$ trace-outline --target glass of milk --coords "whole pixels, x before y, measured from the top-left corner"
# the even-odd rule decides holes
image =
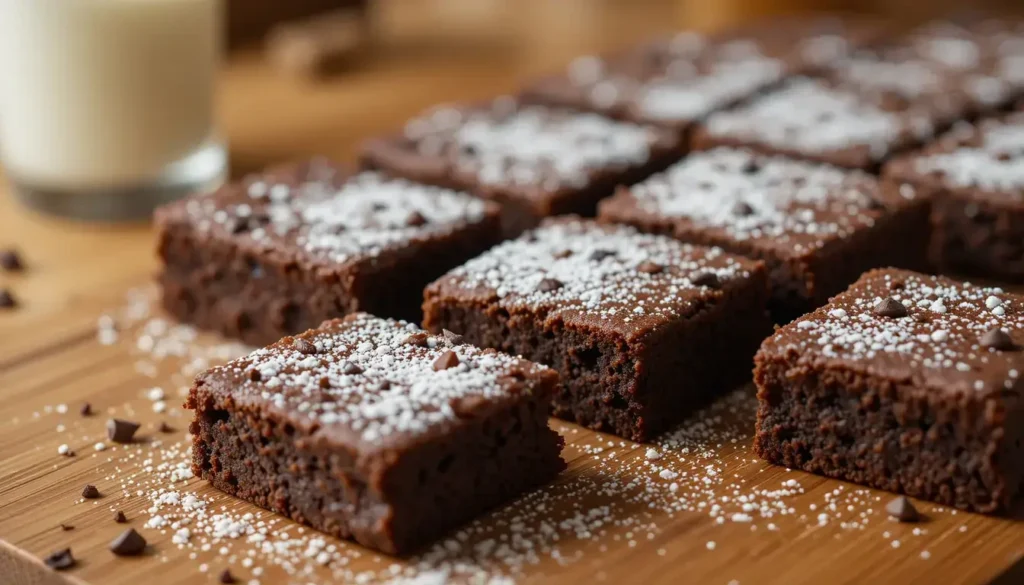
[[[5,174],[16,196],[31,207],[55,214],[93,220],[114,220],[146,217],[155,206],[196,190],[211,188],[223,181],[227,167],[226,149],[217,137],[214,115],[214,91],[222,44],[222,0],[0,0],[0,154]]]

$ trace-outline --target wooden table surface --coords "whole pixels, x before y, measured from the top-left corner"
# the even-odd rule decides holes
[[[61,583],[66,578],[111,585],[210,583],[227,566],[244,583],[372,583],[420,574],[420,584],[453,581],[485,582],[491,574],[537,583],[801,584],[806,583],[986,583],[1024,555],[1024,522],[971,515],[920,503],[928,519],[920,524],[898,524],[884,514],[888,494],[765,465],[750,453],[753,404],[749,389],[737,392],[652,445],[639,445],[553,421],[566,438],[570,469],[556,483],[475,522],[445,544],[406,560],[389,559],[332,538],[320,544],[315,533],[217,493],[198,479],[171,480],[173,465],[186,460],[188,413],[180,408],[182,389],[195,369],[239,350],[212,338],[180,343],[187,330],[163,329],[153,302],[153,238],[150,226],[86,226],[26,212],[5,194],[0,196],[0,247],[18,246],[29,268],[24,274],[0,276],[23,303],[18,310],[0,314],[0,542],[0,583],[7,585]],[[424,107],[440,101],[482,98],[514,89],[520,80],[562,64],[574,55],[627,43],[660,31],[721,23],[737,16],[674,4],[587,3],[577,0],[508,3],[479,0],[456,9],[392,10],[382,15],[382,45],[345,75],[317,84],[286,79],[269,70],[255,52],[235,56],[225,68],[220,107],[236,173],[316,153],[349,157],[361,139],[394,127]],[[260,538],[212,536],[208,515],[216,512],[265,521],[277,550],[266,553]],[[109,416],[142,420],[141,443],[96,450]],[[142,558],[122,559],[111,555],[106,546],[126,525],[138,529],[152,545]],[[25,561],[69,545],[80,562],[74,570],[56,575]],[[186,511],[180,502],[152,508],[161,488],[206,501],[205,512]],[[116,318],[121,328],[117,341],[104,346],[97,338],[97,321],[105,313]],[[190,518],[192,523],[158,529],[143,526],[156,515]],[[86,502],[79,494],[86,483],[97,485],[104,497]],[[166,411],[158,413],[153,388],[163,388]],[[78,408],[88,400],[98,413],[84,418]],[[113,523],[114,509],[128,514],[128,525]],[[154,425],[167,421],[175,432],[159,433]],[[63,443],[76,453],[72,458],[57,454]],[[190,538],[174,537],[182,526],[191,529]]]

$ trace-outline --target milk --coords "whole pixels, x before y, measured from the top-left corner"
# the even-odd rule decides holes
[[[213,96],[221,46],[222,6],[220,0],[0,0],[0,154],[7,175],[17,184],[40,190],[78,191],[129,188],[157,182],[201,151],[208,153],[213,135]],[[218,157],[203,159],[207,165],[223,162],[223,151]]]

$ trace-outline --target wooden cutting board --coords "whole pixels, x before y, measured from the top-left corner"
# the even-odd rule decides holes
[[[182,476],[180,464],[187,462],[187,412],[180,409],[182,391],[194,371],[241,350],[160,320],[151,279],[156,269],[150,226],[85,226],[37,216],[0,194],[0,246],[17,245],[29,267],[23,275],[0,275],[0,287],[9,287],[23,304],[0,318],[0,585],[19,585],[73,582],[109,585],[214,583],[226,567],[243,583],[417,582],[499,582],[496,574],[531,583],[801,584],[840,583],[987,583],[1024,555],[1024,522],[966,514],[918,502],[928,521],[917,524],[897,524],[883,512],[888,494],[767,465],[750,454],[753,401],[750,389],[741,389],[652,445],[639,445],[556,421],[552,423],[566,438],[569,469],[557,482],[478,520],[440,544],[411,559],[391,559],[314,532],[216,492],[202,481]],[[429,37],[410,15],[396,16],[397,41],[347,77],[313,86],[279,78],[254,53],[237,56],[225,72],[220,108],[238,171],[317,153],[348,157],[361,139],[394,127],[424,106],[447,100],[481,98],[514,88],[518,79],[555,67],[574,55],[619,44],[690,23],[678,6],[631,8],[631,3],[607,4],[580,13],[578,2],[532,4],[544,27],[520,28],[519,41],[483,30],[457,42]],[[114,557],[107,544],[128,526],[137,529],[150,543],[145,555],[135,558]],[[106,441],[104,423],[111,416],[141,421],[140,441],[123,447]],[[58,575],[42,567],[37,559],[70,546],[79,565]],[[103,314],[118,322],[119,333],[96,334]],[[85,484],[97,485],[102,498],[83,501],[81,493]],[[116,509],[128,515],[127,525],[113,522]],[[89,402],[96,414],[81,416],[82,403]],[[59,454],[65,444],[75,456]],[[160,421],[174,430],[160,433]]]

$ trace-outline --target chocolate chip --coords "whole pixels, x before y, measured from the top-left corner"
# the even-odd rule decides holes
[[[564,259],[572,256],[573,252],[568,249],[564,249],[553,254],[553,257],[557,259]]]
[[[131,443],[137,430],[141,424],[131,421],[127,421],[119,419],[109,419],[107,422],[107,435],[110,440],[119,443]]]
[[[447,344],[452,345],[459,345],[464,343],[464,337],[447,329],[442,329],[442,335]]]
[[[562,282],[556,279],[550,278],[543,278],[539,283],[536,288],[537,291],[542,292],[551,292],[562,288],[563,284]]]
[[[134,556],[140,554],[145,550],[147,543],[145,539],[133,528],[129,528],[122,533],[110,543],[109,547],[110,551],[119,556]]]
[[[715,272],[704,272],[693,278],[693,285],[707,287],[713,289],[717,289],[721,288],[721,281]]]
[[[895,518],[900,522],[915,522],[920,519],[920,515],[909,499],[903,495],[890,501],[886,506],[886,511],[890,516]]]
[[[735,204],[732,209],[733,214],[739,216],[749,216],[754,214],[755,212],[754,208],[749,204],[745,202],[741,201]]]
[[[410,335],[403,341],[403,344],[416,346],[421,347],[427,347],[429,337],[427,333],[423,332],[418,332]]]
[[[609,250],[598,249],[593,251],[589,256],[589,260],[599,262],[606,258],[615,256],[616,252]]]
[[[83,489],[82,493],[82,497],[88,499],[95,499],[100,497],[101,495],[98,489],[94,485],[88,484]]]
[[[375,202],[371,204],[371,210],[377,212],[383,211],[389,208],[388,206],[382,202]]]
[[[307,355],[314,355],[318,353],[316,346],[308,340],[299,338],[293,342],[293,348],[300,353]]]
[[[8,249],[6,250],[0,251],[0,268],[8,272],[19,272],[24,269],[24,265],[18,252],[14,249]]]
[[[379,390],[384,391],[388,390],[391,388],[392,384],[389,380],[384,380],[382,381],[381,381],[378,387]]]
[[[1000,152],[996,157],[997,160],[1001,162],[1008,162],[1012,160],[1012,155],[1008,152]]]
[[[158,432],[163,433],[172,433],[175,429],[162,420],[158,426]]]
[[[72,525],[62,523],[59,525],[62,531],[69,531],[74,530],[74,526]]]
[[[648,261],[644,261],[637,267],[638,271],[648,274],[657,274],[663,272],[664,268],[663,266],[654,262]]]
[[[228,569],[224,569],[218,576],[218,582],[222,584],[228,585],[236,583],[236,579],[233,575]]]
[[[345,362],[342,368],[342,373],[346,375],[357,375],[363,373],[363,368],[351,362]]]
[[[260,382],[262,378],[261,372],[258,369],[254,368],[249,371],[249,380],[253,382]]]
[[[86,402],[81,405],[79,412],[81,416],[92,416],[93,412],[91,404]]]
[[[460,363],[457,354],[454,352],[449,350],[441,354],[434,362],[432,366],[435,371],[442,371],[456,366]]]
[[[745,174],[752,174],[757,173],[760,169],[760,165],[756,159],[750,159],[745,162],[741,168],[741,172]]]
[[[51,569],[57,571],[65,570],[73,567],[76,563],[70,548],[67,548],[53,552],[44,559],[45,565]]]
[[[878,302],[874,307],[873,311],[876,315],[891,318],[900,318],[908,316],[908,309],[900,302],[890,297],[888,297]]]
[[[114,515],[114,521],[117,523],[127,523],[127,518],[123,511],[118,510]]]
[[[18,303],[10,291],[6,289],[0,289],[0,309],[11,309],[16,307]]]
[[[427,218],[423,214],[418,211],[414,211],[410,213],[406,220],[407,225],[413,227],[417,227],[422,226],[428,223]]]
[[[1009,351],[1017,348],[1011,336],[1006,332],[999,328],[993,328],[980,336],[979,340],[980,346],[1001,351]]]

